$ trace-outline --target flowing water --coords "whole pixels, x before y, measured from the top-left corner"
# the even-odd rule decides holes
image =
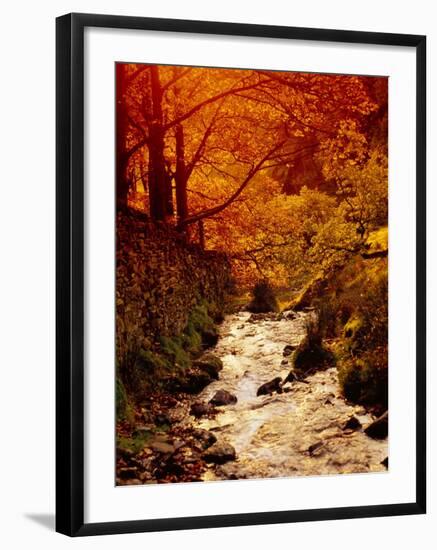
[[[283,393],[257,397],[256,393],[260,385],[278,376],[285,378],[292,366],[284,362],[283,350],[287,344],[298,345],[305,333],[305,320],[309,313],[292,314],[288,319],[269,316],[254,319],[249,313],[241,312],[227,317],[221,328],[221,336],[214,353],[221,357],[224,367],[220,374],[220,379],[209,385],[199,396],[201,400],[208,401],[218,389],[226,389],[238,398],[237,404],[221,407],[215,418],[198,420],[196,425],[214,432],[219,440],[228,441],[236,450],[238,459],[222,466],[212,467],[205,474],[205,480],[236,478],[279,477],[365,472],[387,471],[381,463],[388,454],[388,441],[373,440],[361,430],[344,430],[344,424],[353,414],[364,427],[373,419],[362,407],[347,404],[341,396],[335,367],[307,376],[306,383],[298,380],[286,385]]]

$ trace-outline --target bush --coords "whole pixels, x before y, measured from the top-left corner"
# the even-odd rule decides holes
[[[306,335],[295,351],[293,357],[293,364],[295,369],[305,374],[312,370],[319,370],[334,365],[334,355],[323,343],[324,332],[323,319],[319,318],[316,319],[312,318],[306,323]]]
[[[253,296],[252,300],[247,307],[247,310],[253,313],[260,313],[275,312],[279,311],[279,307],[273,290],[267,281],[261,281],[256,283],[254,287],[252,292]]]
[[[381,404],[387,407],[388,397],[388,283],[386,275],[382,275],[374,280],[360,295],[360,300],[353,315],[349,319],[344,327],[342,337],[342,350],[339,361],[339,380],[346,398],[352,401],[365,404]]]
[[[387,408],[388,402],[388,376],[386,350],[381,350],[381,354],[376,353],[374,349],[373,351],[362,355],[360,358],[351,358],[341,362],[339,369],[339,380],[345,397],[349,400],[358,403],[369,405],[376,404],[380,404]]]

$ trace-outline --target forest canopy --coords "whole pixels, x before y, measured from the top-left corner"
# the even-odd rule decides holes
[[[352,254],[367,253],[371,233],[387,224],[388,174],[387,149],[387,78],[363,76],[166,66],[118,63],[116,67],[117,175],[117,205],[120,210],[129,207],[145,213],[155,222],[172,226],[187,239],[207,249],[225,252],[232,261],[234,274],[240,286],[249,286],[261,278],[271,280],[277,287],[300,283],[317,272],[328,272]]]

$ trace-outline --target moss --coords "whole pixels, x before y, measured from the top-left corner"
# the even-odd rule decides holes
[[[344,326],[343,333],[343,337],[345,349],[350,353],[353,354],[360,350],[363,344],[363,340],[365,335],[365,323],[363,317],[356,313],[351,316]]]
[[[156,353],[150,350],[146,350],[142,349],[139,353],[136,362],[138,367],[145,371],[154,372],[167,369],[169,365],[167,361],[163,357]]]
[[[124,449],[131,451],[135,454],[138,454],[147,444],[150,440],[152,436],[152,432],[144,432],[144,430],[141,434],[130,436],[132,437],[117,436],[117,448]]]
[[[194,307],[190,313],[186,327],[183,332],[183,341],[185,349],[193,353],[199,352],[203,345],[207,347],[215,344],[218,339],[218,331],[213,319],[210,314],[211,311],[217,315],[218,315],[218,309],[204,301],[202,301]]]
[[[180,337],[173,337],[173,338],[161,336],[159,339],[161,353],[165,355],[168,361],[170,361],[173,366],[180,367],[184,369],[188,368],[191,364],[191,360],[189,355],[183,347],[182,340]]]
[[[370,405],[375,403],[387,405],[388,401],[388,384],[387,369],[384,364],[377,364],[371,354],[367,354],[369,355],[358,358],[344,360],[340,363],[338,371],[340,384],[344,395],[348,400],[358,403],[366,404]]]
[[[205,301],[201,301],[192,309],[185,328],[182,334],[174,336],[161,336],[155,349],[141,349],[133,357],[132,362],[133,366],[129,371],[129,378],[125,380],[126,384],[119,387],[117,399],[120,403],[120,411],[126,411],[125,403],[129,394],[133,400],[140,401],[144,398],[144,394],[152,390],[172,389],[179,391],[181,387],[188,388],[189,380],[187,373],[192,365],[193,357],[198,356],[203,349],[216,343],[218,336],[218,331],[210,314],[210,310],[218,314],[218,310]],[[123,418],[128,413],[122,412]]]
[[[200,334],[192,327],[187,327],[181,337],[181,342],[184,349],[189,353],[194,353],[192,354],[198,353],[202,346],[202,338]]]

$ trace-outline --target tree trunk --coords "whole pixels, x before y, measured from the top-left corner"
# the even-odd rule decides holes
[[[169,209],[169,203],[172,203],[171,192],[169,197],[168,189],[169,183],[165,167],[164,146],[164,136],[162,106],[162,102],[163,92],[159,77],[158,67],[151,65],[152,115],[152,121],[150,126],[149,145],[149,190],[150,212],[151,218],[157,221],[162,221],[166,219]]]
[[[204,224],[203,220],[199,220],[198,224],[199,240],[199,244],[202,250],[206,249],[205,248],[205,239]]]
[[[176,128],[176,173],[175,177],[176,187],[176,198],[177,210],[178,226],[183,228],[183,223],[188,215],[187,192],[187,174],[185,162],[184,137],[184,133],[182,125],[180,123]]]
[[[116,190],[117,208],[122,209],[127,207],[127,203],[129,188],[129,183],[127,175],[127,166],[129,158],[127,154],[126,143],[126,137],[128,125],[127,111],[125,102],[126,82],[126,65],[117,62],[116,67],[116,158]]]

